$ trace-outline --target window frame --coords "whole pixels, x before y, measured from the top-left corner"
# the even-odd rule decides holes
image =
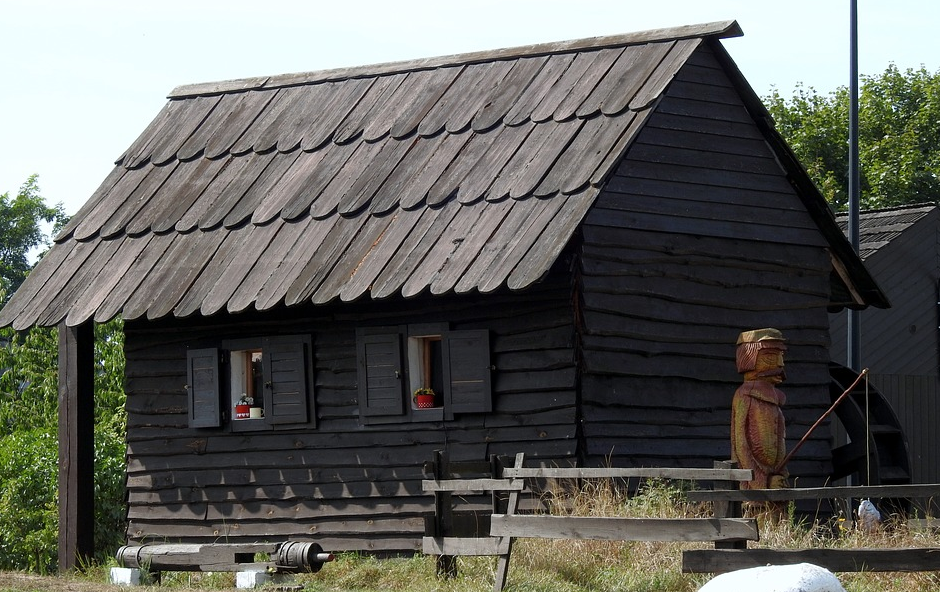
[[[312,335],[275,335],[249,338],[225,339],[218,343],[219,347],[205,348],[191,348],[187,350],[187,382],[190,428],[225,428],[233,432],[270,431],[285,429],[316,428],[316,420]],[[234,393],[232,387],[231,352],[254,350],[260,349],[262,356],[263,418],[235,420],[234,407],[239,393]],[[213,374],[211,390],[207,387],[209,373]],[[289,389],[278,394],[277,388]],[[210,363],[210,356],[214,356],[215,364]]]
[[[458,413],[490,413],[493,408],[491,350],[488,330],[450,330],[447,323],[423,323],[419,324],[357,328],[357,382],[360,424],[364,425],[453,420]],[[414,349],[409,347],[411,338],[438,337],[442,342],[443,392],[436,392],[441,405],[432,408],[420,409],[412,403],[412,393],[416,384],[421,384],[421,377],[414,375],[428,369],[418,361],[410,359]],[[465,353],[472,350],[472,368],[468,370]],[[383,344],[373,352],[369,348],[375,344]],[[395,399],[393,403],[389,392],[394,392]]]

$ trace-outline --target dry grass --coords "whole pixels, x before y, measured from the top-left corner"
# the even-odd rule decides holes
[[[706,543],[661,543],[520,539],[514,545],[507,592],[695,592],[710,578],[706,574],[681,574],[681,553],[685,549],[710,548]],[[436,579],[434,558],[422,556],[384,560],[344,553],[318,573],[299,576],[298,583],[309,592],[486,592],[491,590],[495,566],[494,558],[460,558],[458,579],[443,581]],[[542,502],[557,514],[675,518],[710,516],[709,505],[688,503],[681,485],[664,481],[651,481],[640,488],[636,495],[626,496],[623,488],[611,487],[607,481],[589,482],[575,492],[556,489],[543,494]],[[940,547],[940,536],[936,531],[910,530],[904,522],[890,519],[883,530],[866,534],[846,527],[847,522],[800,521],[787,512],[758,516],[762,540],[749,546],[773,548],[867,548]],[[931,592],[940,589],[940,572],[919,573],[847,573],[837,574],[848,592]],[[62,578],[0,573],[0,591],[24,592],[62,590],[78,592],[116,592],[122,588],[101,583],[107,581],[107,569],[99,568],[88,575]],[[138,588],[142,590],[231,590],[235,584],[232,574],[201,574],[179,573],[167,577],[161,587]]]

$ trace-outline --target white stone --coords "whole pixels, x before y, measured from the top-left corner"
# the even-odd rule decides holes
[[[129,586],[137,586],[141,584],[141,570],[137,568],[112,567],[110,570],[110,581],[112,585]]]
[[[243,589],[257,588],[269,584],[283,584],[288,583],[292,580],[290,574],[273,573],[273,574],[262,571],[240,571],[236,573],[236,588]]]
[[[704,585],[699,592],[846,592],[837,577],[831,572],[821,567],[806,563],[795,565],[758,567],[721,574]]]

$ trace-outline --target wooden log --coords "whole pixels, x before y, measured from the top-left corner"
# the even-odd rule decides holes
[[[509,538],[480,537],[423,537],[423,553],[433,555],[456,556],[490,556],[506,554],[509,550]]]
[[[791,565],[805,562],[820,566],[834,572],[903,572],[940,570],[940,548],[911,548],[907,549],[818,549],[796,550],[752,549],[689,550],[683,552],[682,572],[687,573],[720,573],[767,565]]]
[[[754,502],[777,501],[787,501],[803,499],[833,499],[846,497],[865,498],[930,498],[940,496],[940,484],[913,484],[911,485],[850,486],[817,487],[813,488],[762,489],[732,491],[710,491],[704,490],[688,492],[688,499],[693,502],[712,501],[750,501]]]
[[[494,514],[491,518],[491,535],[517,537],[565,539],[652,541],[699,541],[760,540],[756,519],[679,519],[549,516],[504,515]]]
[[[549,467],[535,468],[512,468],[508,467],[503,469],[503,476],[514,478],[570,478],[574,479],[595,478],[655,478],[685,480],[709,480],[746,481],[751,480],[751,469],[671,468],[644,467],[638,468],[553,468]]]
[[[425,492],[476,492],[499,491],[521,491],[524,487],[524,481],[520,480],[502,479],[451,479],[447,480],[422,480],[422,490]]]

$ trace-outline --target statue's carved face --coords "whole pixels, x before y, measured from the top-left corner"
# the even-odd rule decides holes
[[[785,345],[780,347],[764,345],[758,352],[754,370],[749,371],[745,373],[745,379],[750,380],[762,380],[774,384],[778,384],[784,381],[786,377],[784,367],[784,359]]]

